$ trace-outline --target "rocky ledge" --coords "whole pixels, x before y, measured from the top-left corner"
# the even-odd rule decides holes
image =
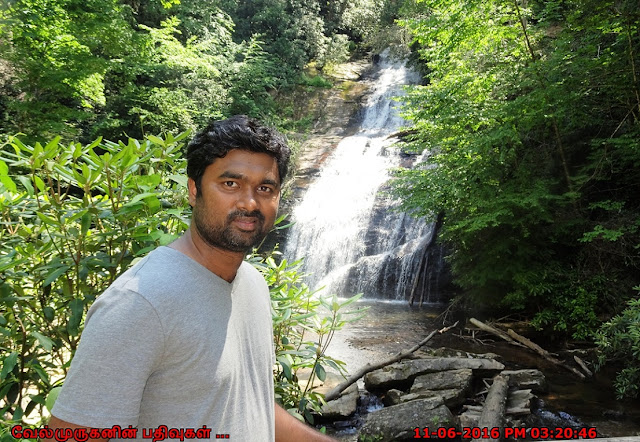
[[[364,387],[366,391],[359,390],[355,383],[338,398],[327,403],[320,418],[324,423],[349,420],[354,416],[363,394],[373,394],[384,403],[384,407],[367,413],[360,421],[357,433],[341,436],[344,441],[364,440],[387,441],[415,440],[417,434],[421,438],[426,426],[432,436],[439,434],[438,429],[445,435],[449,432],[476,428],[489,425],[504,428],[522,428],[530,423],[528,419],[536,393],[545,393],[547,386],[544,375],[538,369],[507,370],[495,354],[476,354],[440,349],[422,353],[419,357],[403,360],[368,373],[364,377]],[[490,393],[495,379],[505,380],[503,393]],[[489,403],[488,396],[503,395],[492,401],[498,403],[497,410],[495,403]],[[487,425],[487,416],[495,422]]]

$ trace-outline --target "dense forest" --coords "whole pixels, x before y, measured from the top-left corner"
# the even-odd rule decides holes
[[[442,219],[441,237],[459,290],[457,305],[495,317],[509,315],[527,320],[552,339],[581,341],[598,347],[599,362],[616,364],[619,373],[615,386],[618,397],[638,397],[640,384],[640,8],[635,0],[342,0],[322,2],[315,0],[9,0],[0,7],[0,345],[0,423],[20,422],[41,412],[51,391],[61,382],[77,343],[86,309],[108,284],[137,257],[175,238],[187,225],[183,148],[189,133],[211,119],[242,113],[259,118],[287,132],[304,132],[310,128],[310,117],[297,115],[286,97],[298,88],[332,87],[326,76],[340,62],[378,52],[390,45],[404,45],[425,81],[410,88],[401,105],[409,126],[400,148],[411,154],[427,151],[427,166],[397,171],[393,191],[414,216]],[[325,367],[342,368],[324,353],[326,340],[292,358],[289,338],[302,323],[290,312],[326,308],[330,314],[317,322],[327,331],[344,324],[334,313],[351,301],[312,301],[294,266],[257,255],[251,258],[272,285],[278,350],[277,396],[304,415],[321,401],[310,391],[294,386],[294,371],[304,365],[322,378]]]

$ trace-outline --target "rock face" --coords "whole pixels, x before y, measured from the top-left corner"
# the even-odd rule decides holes
[[[364,378],[366,390],[373,391],[394,388],[398,388],[402,389],[410,386],[416,377],[423,374],[452,370],[465,369],[487,372],[496,372],[505,369],[503,364],[492,359],[475,358],[424,358],[398,362],[367,374]]]
[[[402,441],[415,439],[415,428],[423,429],[426,425],[432,428],[455,426],[455,419],[449,408],[444,405],[441,398],[434,397],[425,399],[420,399],[381,409],[370,413],[360,431],[360,435],[369,436],[377,441]]]

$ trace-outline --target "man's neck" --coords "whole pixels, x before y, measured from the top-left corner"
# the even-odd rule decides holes
[[[213,273],[230,283],[233,281],[240,266],[244,258],[244,253],[238,252],[233,252],[211,246],[207,243],[190,227],[186,233],[168,246],[186,255],[205,267]]]

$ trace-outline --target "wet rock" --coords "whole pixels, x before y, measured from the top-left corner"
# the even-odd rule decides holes
[[[391,389],[385,393],[383,400],[383,403],[387,406],[391,406],[399,404],[402,402],[402,397],[406,395],[406,393],[400,390],[395,389]]]
[[[380,441],[404,441],[414,440],[415,436],[414,429],[427,426],[431,429],[454,426],[454,417],[450,410],[443,403],[440,397],[416,400],[389,407],[370,413],[360,431],[360,436],[368,436]]]
[[[369,391],[390,389],[393,388],[408,388],[416,377],[423,374],[451,370],[467,369],[494,372],[504,369],[504,365],[494,360],[490,359],[456,358],[437,358],[431,359],[422,359],[408,360],[395,363],[369,373],[364,377],[365,386]]]
[[[357,384],[353,384],[348,388],[336,399],[328,402],[322,408],[322,418],[335,420],[348,417],[354,414],[357,408],[357,404],[359,395]]]
[[[420,397],[430,397],[438,395],[442,397],[445,404],[449,407],[455,407],[460,405],[465,402],[466,397],[470,390],[474,372],[470,369],[461,369],[459,370],[449,370],[440,372],[430,373],[419,376],[415,379],[410,391],[410,394]]]
[[[520,370],[506,370],[502,373],[509,376],[509,387],[517,387],[520,389],[530,389],[536,393],[547,393],[548,387],[545,376],[540,370],[534,369],[524,369]]]
[[[411,391],[413,393],[426,390],[430,390],[459,389],[468,390],[470,386],[473,375],[472,369],[466,369],[452,370],[430,373],[418,376],[414,381]]]
[[[400,397],[399,403],[407,402],[419,399],[432,398],[440,398],[447,407],[453,408],[463,404],[466,398],[463,391],[458,389],[446,389],[442,390],[426,390],[415,393],[409,393]]]

